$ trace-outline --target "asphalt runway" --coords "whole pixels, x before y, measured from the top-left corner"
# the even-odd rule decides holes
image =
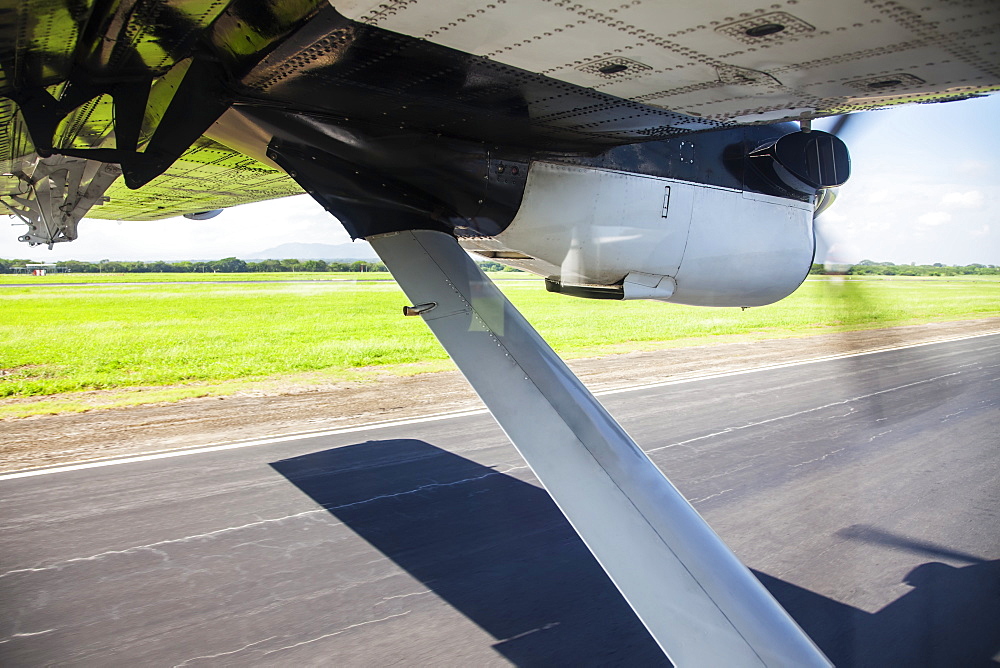
[[[649,666],[668,664],[488,414],[469,414],[408,424],[384,425],[225,450],[216,450],[25,477],[0,477],[0,666],[384,666],[388,665]],[[1000,334],[609,394],[601,400],[837,665],[996,666],[1000,656]]]

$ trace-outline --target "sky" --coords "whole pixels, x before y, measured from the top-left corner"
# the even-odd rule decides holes
[[[844,135],[852,156],[852,175],[833,206],[822,217],[821,224],[836,261],[855,262],[865,259],[898,263],[1000,264],[1000,94],[987,98],[867,112],[851,122]],[[247,255],[290,242],[337,244],[351,241],[342,226],[306,195],[235,207],[205,222],[178,218],[154,222],[81,221],[77,241],[59,244],[51,251],[17,242],[21,226],[0,227],[0,258],[27,258],[34,261],[83,260],[192,260]],[[830,123],[821,119],[813,125],[821,130]]]
[[[948,103],[916,105],[865,113],[851,122],[843,133],[852,157],[852,176],[839,193],[836,202],[820,219],[823,234],[831,241],[832,253],[844,262],[857,262],[864,259],[902,263],[1000,264],[1000,94],[989,97]],[[813,126],[821,130],[830,122],[823,120]]]

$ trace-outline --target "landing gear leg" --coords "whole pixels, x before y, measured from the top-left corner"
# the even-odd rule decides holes
[[[440,232],[418,230],[372,236],[368,238],[406,294],[547,490],[669,658],[679,666],[829,666],[827,659],[520,314],[452,237]]]

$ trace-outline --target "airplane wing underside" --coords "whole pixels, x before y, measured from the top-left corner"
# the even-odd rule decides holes
[[[0,9],[0,202],[29,227],[22,240],[34,245],[73,240],[81,216],[149,220],[307,192],[341,220],[353,236],[368,238],[414,304],[404,312],[425,319],[653,636],[678,665],[829,665],[819,650],[472,261],[455,237],[498,245],[476,247],[494,257],[538,262],[556,272],[546,284],[560,291],[604,298],[651,298],[714,306],[754,306],[780,299],[800,283],[814,257],[813,206],[817,191],[842,184],[849,174],[848,149],[833,134],[767,125],[903,103],[955,100],[1000,89],[999,6],[994,0],[787,0],[762,7],[740,0],[693,3],[656,0],[335,0],[25,0]]]
[[[537,152],[579,152],[703,131],[723,126],[815,117],[911,102],[944,101],[987,93],[1000,87],[995,35],[1000,27],[1000,6],[993,2],[788,2],[761,6],[741,1],[691,3],[594,1],[344,0],[329,4],[315,0],[229,1],[142,0],[115,4],[23,0],[0,11],[0,169],[11,176],[0,183],[1,202],[29,217],[48,206],[90,217],[150,220],[295,194],[303,190],[264,156],[247,157],[245,148],[212,128],[228,109],[275,107],[384,128],[405,128],[417,133],[526,146]],[[86,161],[91,169],[38,172],[36,163],[51,152]],[[124,180],[108,171],[76,202],[65,192],[85,187],[100,164],[122,166]],[[58,206],[33,204],[42,177],[51,192],[64,193]]]

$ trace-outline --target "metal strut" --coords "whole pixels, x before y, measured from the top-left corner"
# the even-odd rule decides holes
[[[419,230],[372,236],[368,239],[413,304],[425,305],[421,315],[555,501],[669,658],[678,666],[829,666],[827,659],[489,279],[450,235],[439,232]]]

